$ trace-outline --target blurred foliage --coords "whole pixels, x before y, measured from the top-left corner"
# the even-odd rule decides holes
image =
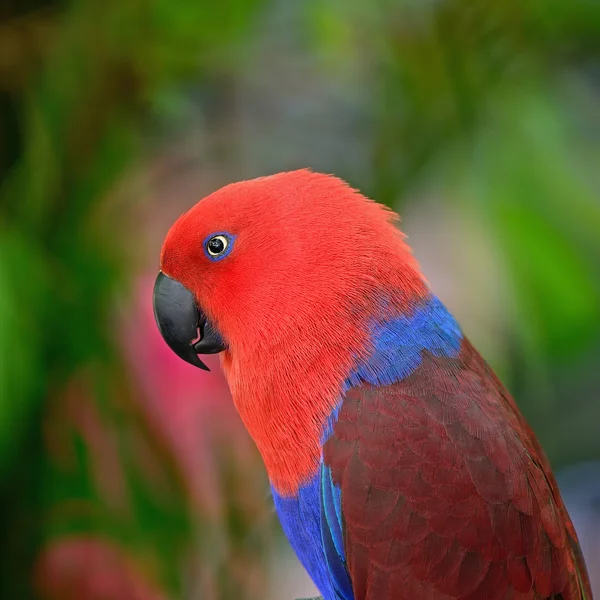
[[[8,6],[2,9],[0,78],[2,147],[0,153],[0,358],[0,526],[11,549],[0,566],[0,597],[27,598],[30,594],[30,569],[45,538],[67,533],[98,533],[118,539],[158,576],[158,584],[169,594],[182,595],[181,558],[190,541],[191,525],[182,478],[139,414],[132,416],[132,395],[120,362],[112,313],[114,298],[128,272],[127,215],[121,202],[115,201],[114,186],[139,157],[141,132],[153,112],[153,103],[167,89],[228,66],[232,51],[259,3],[235,0],[217,6],[207,2],[170,3],[165,0],[146,0],[97,2],[84,0],[50,6],[46,3]],[[103,467],[127,471],[128,516],[115,509],[93,479]],[[69,468],[59,465],[41,431],[51,439],[62,435]],[[168,480],[159,493],[142,468],[144,462]],[[73,438],[66,400],[78,414],[80,432]],[[245,597],[244,589],[235,589],[237,597]]]
[[[600,163],[600,125],[598,73],[600,66],[600,4],[583,0],[566,3],[535,0],[426,0],[379,1],[373,2],[330,0],[311,4],[310,22],[314,24],[312,40],[328,56],[328,64],[364,78],[370,85],[373,129],[371,182],[354,182],[375,198],[401,210],[418,190],[433,185],[443,189],[448,201],[465,207],[480,218],[492,244],[499,249],[509,279],[512,317],[513,358],[501,373],[533,424],[556,466],[600,453],[594,424],[600,419],[598,380],[591,390],[585,384],[559,397],[560,373],[588,352],[597,359],[600,346],[600,213],[598,167]],[[583,433],[578,437],[563,429],[567,418],[570,426]]]
[[[245,134],[241,117],[254,101],[268,122],[278,123],[273,97],[286,90],[295,129],[303,108],[296,100],[311,83],[303,70],[270,45],[253,68],[253,51],[270,38],[292,44],[300,29],[310,45],[292,49],[315,60],[322,78],[318,106],[337,83],[340,101],[354,94],[357,119],[335,129],[342,150],[359,134],[367,165],[358,173],[349,153],[333,151],[327,165],[372,197],[404,211],[424,189],[443,190],[443,202],[472,214],[498,253],[507,276],[510,356],[498,369],[535,427],[555,466],[598,456],[600,325],[600,142],[600,4],[586,0],[328,0],[306,3],[233,0],[223,3],[160,0],[48,1],[5,2],[0,10],[0,524],[10,551],[0,567],[1,598],[49,597],[148,598],[259,598],[271,536],[267,517],[255,503],[264,487],[250,450],[226,444],[227,430],[202,446],[217,474],[207,482],[195,480],[194,446],[182,446],[183,435],[170,397],[153,413],[152,386],[168,396],[155,379],[145,387],[122,342],[114,308],[130,289],[142,224],[136,220],[146,208],[124,183],[171,134],[179,141],[203,118],[202,135],[235,139],[235,153],[220,140],[216,160],[231,179],[237,177]],[[289,155],[293,141],[272,144],[267,160],[273,165]],[[317,166],[318,143],[312,140],[299,166]],[[141,348],[153,344],[134,335],[152,326],[144,320],[129,332]],[[203,487],[218,490],[217,509],[197,491]],[[248,80],[258,88],[249,100],[238,92]],[[179,382],[186,377],[168,372],[165,379]],[[209,391],[224,402],[223,391]]]

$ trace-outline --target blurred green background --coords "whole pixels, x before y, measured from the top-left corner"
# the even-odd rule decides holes
[[[517,398],[557,470],[580,533],[595,587],[600,579],[600,469],[571,466],[600,459],[600,3],[589,0],[228,0],[220,3],[201,0],[5,1],[0,6],[0,528],[4,552],[0,566],[0,597],[98,600],[291,599],[315,590],[291,554],[275,520],[260,460],[238,421],[218,368],[205,375],[172,356],[156,332],[151,310],[151,289],[163,236],[177,216],[205,194],[231,181],[307,166],[341,176],[372,197],[397,209],[428,280]]]

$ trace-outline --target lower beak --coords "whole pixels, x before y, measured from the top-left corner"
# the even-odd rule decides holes
[[[208,367],[199,359],[198,354],[213,354],[225,350],[226,346],[217,330],[198,307],[192,293],[179,282],[167,276],[161,271],[156,279],[153,295],[154,314],[160,333],[167,344],[180,358],[193,365],[208,371]]]

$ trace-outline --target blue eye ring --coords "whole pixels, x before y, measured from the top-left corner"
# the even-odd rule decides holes
[[[204,252],[208,259],[212,261],[217,261],[222,259],[229,255],[233,247],[233,244],[235,237],[226,232],[216,232],[206,237],[203,243]]]

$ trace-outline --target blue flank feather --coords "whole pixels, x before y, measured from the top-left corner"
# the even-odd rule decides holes
[[[321,509],[321,526],[322,542],[330,574],[336,594],[335,598],[346,600],[353,600],[353,594],[348,572],[346,568],[342,529],[341,506],[341,491],[332,481],[330,468],[321,463],[321,495],[320,499]]]
[[[273,489],[275,504],[283,529],[299,559],[326,600],[354,600],[345,560],[341,503],[341,490],[332,482],[330,468],[321,463],[321,467],[310,481],[302,486],[295,498],[283,498]],[[459,326],[437,297],[431,297],[409,316],[402,315],[385,323],[374,321],[372,328],[372,339],[375,348],[369,359],[358,365],[350,374],[343,390],[366,383],[374,385],[389,385],[410,375],[421,363],[423,349],[437,356],[454,357],[458,355],[463,335]],[[325,424],[322,437],[323,444],[331,435],[343,401],[343,395]]]

